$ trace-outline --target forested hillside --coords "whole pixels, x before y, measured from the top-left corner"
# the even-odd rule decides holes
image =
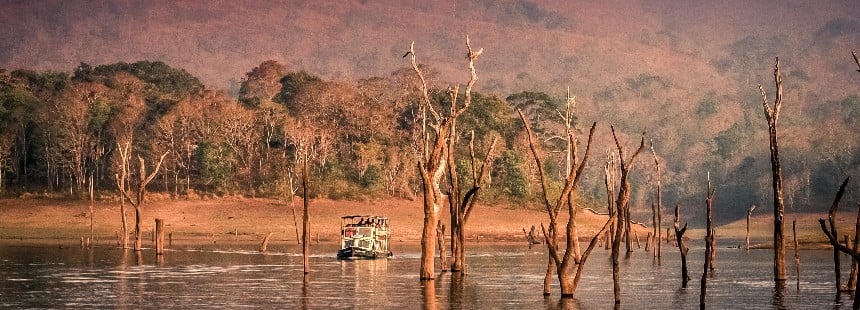
[[[772,69],[776,56],[781,58],[785,91],[780,133],[787,212],[820,212],[826,208],[844,176],[860,177],[860,74],[850,54],[860,40],[860,7],[847,1],[721,1],[717,3],[677,3],[646,0],[593,3],[512,1],[459,2],[385,1],[315,2],[273,1],[245,3],[211,1],[202,6],[191,2],[7,2],[0,7],[0,16],[8,26],[0,29],[0,104],[0,167],[3,195],[48,191],[80,196],[92,174],[100,190],[113,190],[117,146],[127,142],[148,162],[169,151],[163,171],[151,188],[181,197],[193,193],[285,196],[298,187],[293,166],[296,144],[309,136],[321,137],[318,164],[314,169],[314,194],[333,198],[412,197],[420,187],[416,169],[417,83],[402,54],[414,40],[419,61],[430,71],[436,101],[445,102],[447,86],[468,80],[461,50],[465,34],[486,50],[477,64],[479,77],[474,105],[460,121],[460,158],[468,158],[466,144],[473,129],[479,154],[494,135],[503,139],[504,147],[497,147],[485,204],[523,205],[535,200],[540,193],[516,109],[525,109],[549,149],[562,150],[551,137],[564,132],[556,110],[562,108],[567,87],[576,97],[579,130],[594,121],[598,122],[594,154],[582,180],[583,203],[603,204],[602,163],[614,147],[608,125],[618,128],[625,143],[633,144],[644,130],[663,166],[664,206],[684,205],[689,215],[704,212],[705,180],[708,171],[716,188],[715,215],[722,221],[743,215],[752,203],[767,213],[771,202],[767,129],[757,84],[773,93]],[[648,219],[655,175],[653,158],[639,157],[634,173],[633,219]],[[561,154],[550,151],[547,170],[558,180],[564,168]],[[860,185],[851,184],[844,202],[858,200]]]

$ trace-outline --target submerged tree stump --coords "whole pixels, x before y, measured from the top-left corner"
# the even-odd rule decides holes
[[[746,220],[746,237],[745,235],[746,243],[746,252],[749,253],[750,247],[750,228],[751,216],[756,207],[756,205],[752,205],[748,211],[747,217]]]
[[[156,246],[156,255],[164,255],[164,241],[165,237],[164,228],[164,220],[157,218],[155,221],[155,232],[156,236],[155,240]]]

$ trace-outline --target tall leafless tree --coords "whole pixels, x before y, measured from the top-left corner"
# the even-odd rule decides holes
[[[654,236],[657,241],[654,245],[654,257],[660,259],[662,255],[662,238],[662,179],[660,168],[660,164],[654,146],[653,140],[651,140],[650,146],[655,165],[657,186],[656,199],[656,219],[654,225]]]
[[[686,288],[690,278],[688,274],[687,261],[687,254],[689,249],[684,243],[684,234],[687,228],[686,222],[683,227],[684,228],[680,227],[680,206],[676,204],[674,215],[674,227],[675,237],[676,243],[679,249],[682,265],[681,264],[682,272],[682,288]]]
[[[417,63],[413,42],[410,46],[410,50],[404,57],[409,56],[412,68],[419,78],[421,93],[422,146],[418,166],[422,182],[424,218],[421,242],[422,253],[419,276],[423,280],[431,280],[435,278],[434,264],[436,241],[436,227],[438,219],[440,206],[444,201],[439,182],[445,173],[449,136],[456,119],[469,107],[470,101],[465,99],[461,107],[456,101],[451,103],[450,112],[446,115],[438,111],[433,105],[428,92],[428,87],[423,73]],[[473,87],[477,79],[477,75],[474,62],[484,50],[473,51],[467,35],[466,40],[467,56],[470,78],[466,86],[465,92],[469,98]],[[432,133],[428,131],[427,126],[431,129]]]
[[[615,218],[609,219],[591,240],[587,249],[582,255],[576,254],[574,241],[575,231],[575,206],[569,202],[569,195],[574,195],[588,158],[594,133],[596,129],[596,122],[592,124],[586,148],[581,163],[577,157],[577,145],[574,131],[570,131],[567,139],[571,139],[573,158],[571,168],[566,177],[561,194],[553,205],[548,195],[549,191],[540,148],[536,143],[530,124],[522,112],[517,110],[527,132],[529,145],[539,173],[543,195],[545,208],[550,218],[549,230],[542,225],[542,229],[550,258],[548,265],[547,275],[551,276],[552,266],[556,266],[556,272],[558,277],[562,298],[572,297],[580,278],[585,261],[590,253],[596,245],[599,237],[611,224]],[[557,226],[557,218],[562,206],[567,206],[569,215],[566,230],[566,241],[564,253],[560,253],[560,249],[558,245],[558,233],[552,228]],[[571,270],[574,265],[578,266],[576,274],[571,278]],[[545,279],[544,295],[548,294],[547,282]]]
[[[493,151],[497,142],[497,137],[494,137],[482,162],[479,164],[476,159],[474,143],[475,134],[473,130],[470,136],[469,146],[472,187],[462,197],[456,169],[456,163],[453,151],[448,151],[449,179],[451,191],[448,195],[449,197],[449,202],[451,226],[451,242],[452,260],[450,270],[453,272],[466,272],[465,257],[465,233],[464,229],[478,198],[479,191],[488,172],[488,167],[492,160]],[[454,150],[455,139],[454,130],[452,130],[449,140],[449,150]],[[456,99],[455,95],[452,99]]]
[[[756,205],[752,205],[748,210],[746,222],[746,233],[745,237],[746,241],[746,252],[749,253],[750,247],[750,228],[751,216],[756,207]]]
[[[619,261],[620,242],[622,238],[622,232],[627,230],[629,235],[629,202],[631,191],[629,176],[636,158],[645,147],[645,133],[643,131],[639,146],[629,159],[624,159],[625,154],[616,134],[614,126],[610,126],[618,153],[620,176],[618,193],[615,202],[616,212],[618,216],[617,226],[612,246],[612,262],[615,304],[621,304],[620,287],[620,270]],[[627,243],[631,242],[628,236]]]
[[[133,197],[125,187],[120,185],[119,178],[117,178],[117,185],[122,194],[130,203],[135,209],[135,234],[134,251],[141,251],[142,241],[142,232],[140,227],[142,214],[142,205],[144,201],[146,192],[146,187],[153,179],[157,174],[161,166],[164,159],[168,154],[168,152],[164,152],[160,157],[152,172],[147,175],[145,160],[139,154],[138,157],[139,165],[138,180],[130,187],[133,187],[135,191]]]
[[[860,261],[860,251],[856,248],[849,247],[848,244],[842,244],[838,242],[836,233],[832,230],[832,226],[829,230],[824,219],[818,219],[819,223],[822,230],[830,243],[835,249],[852,257],[853,261]],[[844,193],[850,178],[846,178],[842,183],[835,197],[831,207],[832,212],[834,215]],[[852,308],[855,309],[860,309],[860,294],[855,293]],[[842,287],[837,287],[837,297],[840,293]],[[858,219],[857,223],[860,224],[860,212],[858,212]],[[855,229],[860,230],[860,225],[856,225]]]
[[[715,251],[714,246],[714,232],[712,226],[712,209],[715,190],[711,185],[710,179],[710,175],[709,173],[707,184],[706,211],[706,226],[705,249],[705,260],[701,279],[700,302],[700,309],[705,309],[705,298],[707,290],[707,279],[713,270],[713,251]]]
[[[782,176],[779,152],[777,126],[782,103],[782,96],[783,90],[780,72],[779,59],[776,58],[773,75],[776,88],[775,99],[772,105],[769,102],[765,90],[760,84],[759,88],[763,102],[762,105],[768,125],[770,146],[770,155],[773,182],[772,182],[774,205],[774,225],[773,238],[774,260],[773,264],[774,272],[774,280],[777,285],[785,284],[786,278],[785,253],[784,226],[784,210],[783,193]]]

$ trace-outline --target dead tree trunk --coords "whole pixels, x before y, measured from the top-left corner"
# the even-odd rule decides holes
[[[304,153],[302,161],[302,170],[303,208],[302,240],[303,268],[303,274],[309,274],[310,270],[309,256],[310,254],[310,236],[311,236],[309,220],[309,201],[310,197],[309,192],[309,168],[310,154],[305,154]],[[305,149],[305,153],[309,153],[309,151]]]
[[[746,223],[746,238],[745,236],[746,242],[746,252],[749,253],[750,247],[750,226],[751,216],[756,207],[756,205],[752,205],[748,212]]]
[[[662,238],[662,182],[661,177],[660,164],[655,151],[653,140],[651,142],[651,149],[655,164],[656,175],[657,181],[657,190],[656,213],[656,222],[654,225],[654,235],[657,241],[654,245],[654,256],[659,259],[662,257],[662,244],[660,241]]]
[[[130,202],[135,209],[135,234],[134,251],[141,251],[142,243],[142,232],[140,227],[142,215],[142,205],[146,192],[146,187],[152,180],[158,172],[163,161],[169,152],[165,152],[160,158],[152,173],[147,175],[145,161],[142,157],[138,156],[139,162],[139,179],[135,187],[135,194],[133,198],[127,190],[123,186],[119,186],[123,196]]]
[[[631,234],[631,223],[629,205],[629,201],[628,204],[624,206],[624,223],[623,221],[624,229],[624,233],[625,247],[628,258],[631,252],[633,252]]]
[[[465,272],[466,267],[465,262],[465,226],[476,203],[483,181],[488,173],[488,169],[489,165],[492,161],[492,154],[498,139],[494,137],[488,149],[483,161],[479,166],[476,159],[474,145],[474,141],[475,135],[473,130],[470,136],[469,147],[471,168],[472,188],[465,193],[461,199],[459,199],[460,195],[459,184],[456,169],[456,162],[453,151],[448,152],[449,178],[450,186],[452,190],[449,194],[449,204],[451,223],[451,249],[452,253],[451,272]],[[452,131],[449,136],[449,150],[453,150],[456,139],[452,124]],[[467,95],[465,100],[471,102],[470,90],[467,90]],[[456,102],[456,95],[452,95],[452,102]]]
[[[614,153],[610,152],[607,156],[607,162],[604,167],[605,185],[607,193],[607,206],[609,217],[615,219],[610,228],[604,244],[606,249],[609,250],[616,243],[614,243],[616,232],[619,229],[617,212],[617,208],[615,204],[615,194],[618,187],[617,183],[618,179],[617,172],[618,174],[617,162]]]
[[[713,271],[713,264],[714,238],[712,226],[712,211],[713,197],[715,189],[711,187],[710,178],[708,175],[706,206],[707,209],[706,214],[706,227],[707,231],[705,241],[705,261],[703,269],[703,273],[701,278],[700,309],[705,309],[705,300],[707,289],[707,280],[709,273]]]
[[[576,157],[578,153],[576,139],[572,130],[567,137],[573,147],[573,155],[572,166],[565,179],[563,190],[554,205],[550,203],[548,186],[541,153],[535,139],[529,123],[523,113],[517,110],[527,132],[530,149],[539,172],[545,207],[550,219],[550,231],[557,223],[557,217],[561,208],[566,205],[570,214],[566,228],[566,237],[565,252],[562,254],[557,243],[557,234],[548,232],[542,224],[542,230],[549,253],[548,274],[552,272],[551,265],[555,264],[562,298],[572,297],[585,259],[596,244],[600,233],[608,226],[609,222],[593,237],[589,246],[589,250],[577,259],[574,248],[575,244],[573,239],[575,227],[575,213],[574,206],[569,203],[569,195],[574,195],[589,155],[596,126],[595,122],[591,127],[585,152],[580,163]],[[571,268],[578,264],[576,276],[571,277]]]
[[[852,263],[850,271],[849,276],[847,287],[849,290],[855,294],[857,294],[857,285],[858,266],[859,268],[857,259],[852,259]],[[857,251],[858,247],[858,240],[860,240],[860,213],[857,218],[855,225],[855,235],[852,246],[853,250]],[[860,208],[857,209],[859,214],[860,212]],[[857,204],[860,206],[860,203]]]
[[[440,182],[445,170],[448,148],[449,135],[457,117],[463,113],[469,106],[468,100],[460,108],[456,102],[451,102],[451,113],[445,116],[437,112],[430,99],[425,78],[417,63],[413,42],[408,53],[403,57],[410,56],[411,65],[420,80],[422,120],[422,129],[421,154],[418,165],[421,178],[424,198],[424,217],[421,246],[422,252],[419,276],[420,280],[431,280],[435,278],[434,264],[436,240],[436,227],[438,219],[439,205],[444,202],[440,187]],[[467,56],[471,75],[466,87],[466,93],[470,95],[472,87],[477,80],[474,62],[484,50],[473,51],[467,36],[466,40]],[[433,131],[434,137],[431,145],[431,138],[427,128],[428,125]],[[429,122],[426,114],[430,115]]]
[[[129,175],[129,165],[128,161],[130,149],[130,143],[122,144],[117,142],[117,147],[119,159],[118,167],[119,173],[115,174],[115,179],[117,187],[120,193],[120,205],[122,228],[122,232],[121,245],[123,249],[128,249],[128,229],[125,205],[126,197],[123,192],[127,191],[127,182]]]
[[[156,245],[156,255],[164,255],[164,220],[156,218],[155,221],[155,229],[156,239],[155,237]]]
[[[445,225],[441,223],[441,219],[437,224],[437,247],[439,251],[440,267],[443,272],[447,271],[447,256],[445,250]]]
[[[852,249],[847,245],[840,244],[837,239],[837,235],[830,229],[828,227],[824,219],[819,219],[819,223],[822,230],[830,243],[835,249],[851,256],[854,261],[860,261],[860,252],[857,248]],[[834,214],[836,209],[845,191],[845,189],[850,178],[846,178],[842,183],[837,193],[831,208]],[[852,308],[855,309],[860,309],[860,294],[855,293],[854,296]],[[860,223],[860,210],[858,210],[858,218],[857,223]],[[840,287],[837,287],[837,296],[839,296],[840,291]],[[860,225],[855,228],[860,229]]]
[[[614,301],[616,305],[621,303],[620,288],[620,269],[618,260],[619,258],[620,242],[622,237],[622,230],[626,232],[628,252],[632,250],[629,245],[631,241],[629,237],[630,222],[629,221],[629,203],[631,188],[629,178],[629,174],[633,166],[634,160],[644,148],[644,142],[645,132],[643,132],[639,147],[632,155],[629,160],[624,160],[624,152],[615,132],[614,126],[610,126],[618,153],[619,163],[618,167],[620,171],[620,184],[616,201],[616,211],[619,215],[618,227],[612,247],[612,259],[614,291]],[[621,219],[622,215],[625,218]]]
[[[840,252],[838,248],[834,247],[833,251],[834,265],[835,283],[837,294],[842,291],[841,278],[841,273]],[[834,236],[838,236],[836,224],[836,220],[835,216],[838,209],[838,200],[833,203],[828,211],[828,220],[830,231]],[[842,188],[846,186],[850,178],[846,178],[843,182],[842,186],[840,187],[840,191],[844,190]],[[841,191],[837,197],[841,199]]]
[[[687,262],[687,254],[689,249],[685,246],[683,236],[687,228],[686,222],[683,228],[680,227],[680,207],[679,205],[675,207],[674,225],[675,239],[680,253],[682,265],[682,288],[686,288],[689,280],[690,280],[688,273]]]
[[[796,228],[796,218],[792,222],[792,229],[794,245],[794,261],[796,272],[796,287],[799,292],[800,289],[800,259],[798,251],[798,244]],[[860,219],[860,216],[857,217]]]
[[[782,102],[782,83],[780,73],[779,60],[777,57],[774,69],[774,79],[776,86],[776,97],[772,107],[768,101],[766,94],[762,86],[759,86],[763,102],[763,108],[768,125],[769,131],[772,175],[773,179],[774,219],[773,245],[774,251],[774,280],[776,284],[783,284],[786,280],[785,253],[784,230],[784,207],[782,191],[782,180],[781,167],[779,153],[777,125]]]
[[[91,244],[95,245],[94,232],[94,178],[92,174],[90,174],[89,183],[89,194],[90,202],[89,206],[90,216],[90,236]]]
[[[297,223],[297,219],[295,211],[295,207],[291,208],[292,216],[294,223],[295,232],[297,240],[297,243],[300,244],[302,243],[302,240],[299,232],[299,228]]]

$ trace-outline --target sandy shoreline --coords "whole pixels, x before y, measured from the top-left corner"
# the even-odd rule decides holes
[[[151,238],[155,218],[165,219],[166,234],[171,234],[175,243],[259,243],[268,233],[273,232],[271,243],[289,244],[297,242],[297,234],[293,219],[293,210],[301,226],[301,199],[296,199],[292,205],[286,201],[258,198],[219,198],[196,200],[164,200],[148,202],[143,207],[142,227],[145,242]],[[89,202],[38,198],[0,199],[0,243],[73,244],[90,235]],[[423,212],[420,201],[388,199],[363,202],[316,199],[310,202],[311,235],[313,242],[334,243],[339,239],[340,217],[344,215],[380,215],[390,217],[392,224],[392,238],[393,242],[420,243],[420,234],[423,223]],[[478,205],[474,211],[466,227],[466,235],[469,242],[525,243],[523,229],[549,222],[546,214],[533,209]],[[121,229],[120,210],[118,202],[102,201],[94,204],[94,232],[96,245],[116,245]],[[791,215],[797,219],[801,248],[821,248],[826,240],[817,225],[818,214]],[[608,217],[581,210],[576,217],[580,239],[587,242]],[[764,214],[753,217],[751,240],[756,247],[769,247],[772,225],[769,217]],[[717,237],[736,240],[744,238],[745,220],[740,220],[717,228]],[[840,234],[853,232],[854,214],[839,214]],[[650,228],[634,225],[643,246]],[[701,240],[703,229],[691,229],[685,237]],[[129,232],[133,230],[134,210],[127,204]],[[448,225],[447,210],[440,210],[442,223]],[[787,242],[792,243],[790,223],[787,224]],[[567,214],[562,212],[560,221],[566,222]]]
[[[274,233],[272,240],[284,242],[297,240],[292,211],[301,226],[301,200],[296,199],[291,207],[291,203],[272,199],[222,198],[210,200],[168,200],[149,202],[143,206],[142,227],[145,236],[153,230],[155,217],[165,219],[166,232],[173,235],[174,240],[253,241],[261,240],[270,232]],[[89,202],[46,199],[0,199],[0,239],[19,239],[78,240],[82,237],[89,237],[90,225]],[[365,215],[370,214],[388,216],[392,222],[392,239],[398,242],[419,242],[423,219],[423,213],[420,201],[396,200],[384,200],[364,202],[340,201],[316,199],[310,202],[311,235],[315,242],[318,237],[321,242],[335,242],[339,236],[340,216],[358,214]],[[534,210],[509,208],[494,206],[477,206],[470,218],[466,228],[467,238],[490,242],[525,242],[523,230],[548,222],[547,214]],[[119,204],[115,202],[96,202],[94,206],[94,238],[102,243],[115,241],[122,228]],[[593,235],[606,220],[606,216],[585,211],[578,214],[578,228],[582,239]],[[134,224],[133,209],[126,205],[130,232]],[[447,210],[442,210],[442,223],[448,225]],[[637,226],[643,241],[647,232],[642,228]],[[561,214],[562,220],[566,221],[566,214]]]

